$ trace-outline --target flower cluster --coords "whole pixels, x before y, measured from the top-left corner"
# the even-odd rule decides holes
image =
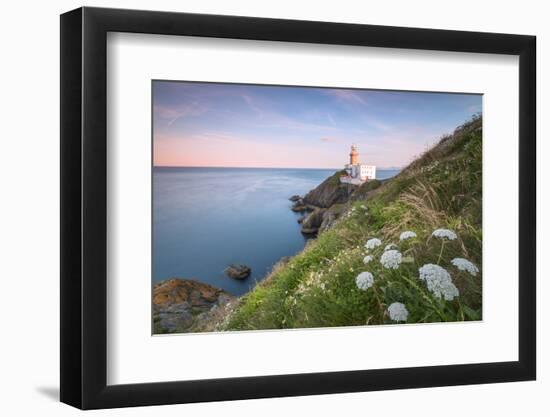
[[[391,320],[396,321],[406,321],[409,313],[404,304],[403,304],[399,302],[394,302],[388,307],[387,311]]]
[[[374,283],[374,278],[371,272],[361,272],[356,278],[356,284],[358,288],[362,290],[366,290],[371,287]]]
[[[472,275],[472,276],[476,276],[479,271],[478,267],[474,264],[471,262],[463,258],[455,258],[450,262],[460,270],[465,271],[466,271]]]
[[[423,173],[427,172],[431,172],[439,165],[439,161],[437,160],[426,166],[421,167],[420,171]]]
[[[387,251],[393,249],[397,249],[397,246],[394,244],[392,243],[385,246],[384,251]]]
[[[380,239],[376,238],[371,238],[373,239],[370,239],[366,242],[365,247],[368,249],[373,249],[376,247],[380,246],[382,243]]]
[[[452,230],[440,228],[433,231],[432,236],[443,241],[437,264],[426,263],[418,269],[419,279],[425,283],[427,289],[437,298],[442,300],[451,301],[460,295],[459,290],[453,281],[451,275],[448,270],[439,265],[446,241],[453,241],[458,239],[457,233]],[[393,270],[398,270],[403,262],[408,263],[415,263],[415,256],[414,245],[405,245],[411,248],[403,255],[399,249],[400,243],[389,243],[384,246],[382,240],[378,238],[370,238],[363,247],[369,250],[375,250],[366,255],[360,244],[354,247],[354,251],[349,253],[354,263],[359,259],[358,255],[362,256],[363,265],[371,265],[375,259],[380,261],[382,268]],[[401,302],[393,302],[386,308],[386,316],[395,322],[408,322],[409,312],[405,304]],[[365,271],[358,274],[355,278],[355,284],[359,290],[365,291],[374,286],[375,280],[372,272]],[[480,271],[475,264],[464,258],[454,258],[450,263],[459,270],[467,272],[473,276],[477,276]],[[399,234],[399,242],[417,238],[417,233],[411,230],[405,230]],[[389,273],[382,270],[378,279],[382,279]],[[354,267],[349,267],[349,271],[354,272]],[[381,287],[386,296],[383,285]]]
[[[437,230],[433,231],[432,236],[435,237],[442,239],[454,240],[458,239],[456,233],[450,230],[446,229],[435,229]]]
[[[390,269],[398,269],[402,261],[402,255],[399,251],[395,250],[388,250],[383,253],[380,259],[380,262],[385,268]]]
[[[438,265],[432,264],[425,264],[419,270],[419,279],[426,282],[428,288],[435,296],[439,298],[443,297],[444,299],[449,301],[452,300],[459,295],[459,291],[453,283],[450,275],[445,269]]]
[[[416,233],[412,231],[405,231],[401,233],[400,237],[400,241],[402,241],[413,238],[417,237]]]
[[[322,273],[318,272],[310,272],[306,278],[306,279],[301,282],[296,289],[295,294],[298,295],[303,295],[313,288],[319,288],[324,289],[325,286],[323,281],[323,277]]]

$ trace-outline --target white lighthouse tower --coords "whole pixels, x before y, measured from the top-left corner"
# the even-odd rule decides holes
[[[357,145],[353,144],[351,147],[349,164],[345,164],[345,169],[348,175],[340,178],[341,183],[347,183],[356,185],[360,185],[365,182],[371,180],[376,179],[376,166],[372,165],[363,164],[359,162],[359,154],[358,150]]]

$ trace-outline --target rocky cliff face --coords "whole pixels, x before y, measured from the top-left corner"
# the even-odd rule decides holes
[[[298,221],[302,224],[301,232],[307,235],[314,235],[332,226],[343,213],[345,213],[347,203],[361,199],[365,199],[377,188],[383,183],[378,180],[369,181],[359,186],[355,185],[340,183],[340,176],[346,175],[346,171],[339,171],[328,178],[315,188],[307,193],[304,197],[294,196],[290,200],[295,202],[292,210],[300,212],[306,211],[310,212]]]
[[[155,284],[153,288],[153,313],[154,333],[189,332],[198,331],[216,310],[223,308],[236,298],[220,289],[205,283],[186,279],[172,278]]]
[[[301,220],[302,227],[301,232],[307,235],[314,235],[332,226],[341,215],[346,211],[346,204],[335,204],[328,208],[316,208],[302,219]]]
[[[321,208],[328,208],[335,204],[347,202],[357,186],[349,184],[344,184],[340,183],[340,176],[346,175],[346,171],[339,171],[324,181],[318,186],[309,192],[304,196],[303,201],[305,204]]]

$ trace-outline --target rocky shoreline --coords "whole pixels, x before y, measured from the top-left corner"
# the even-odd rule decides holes
[[[153,287],[152,307],[153,311],[153,334],[201,332],[217,330],[234,308],[239,305],[241,299],[211,285],[191,279],[173,278],[156,283]],[[304,235],[313,236],[333,226],[348,209],[349,203],[360,198],[364,199],[377,188],[381,185],[381,181],[374,180],[359,186],[350,184],[341,184],[339,178],[344,172],[338,171],[304,196],[293,195],[288,199],[293,203],[291,209],[295,212],[304,214],[298,221],[301,225],[301,231]],[[233,279],[246,279],[250,274],[250,268],[245,265],[233,264],[227,267],[225,271],[227,276]],[[274,270],[284,262],[288,262],[288,258],[279,261]]]
[[[237,298],[222,290],[205,283],[190,279],[172,278],[156,283],[153,287],[152,307],[153,311],[153,330],[154,334],[204,331],[203,328],[209,324],[212,315],[217,311],[234,302]]]

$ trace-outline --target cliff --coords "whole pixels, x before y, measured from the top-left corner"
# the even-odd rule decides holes
[[[295,202],[293,209],[300,208],[310,212],[300,220],[302,233],[309,235],[314,235],[334,225],[341,215],[345,213],[350,202],[354,201],[367,199],[370,193],[380,186],[382,182],[378,180],[369,181],[359,186],[350,184],[341,184],[340,179],[341,175],[346,175],[346,171],[338,171],[324,181],[318,186],[309,192],[301,199],[294,200]]]
[[[346,171],[338,171],[315,188],[307,193],[303,198],[303,202],[307,205],[309,205],[321,208],[328,208],[335,204],[347,202],[350,197],[357,187],[357,186],[349,184],[344,184],[340,183],[340,176],[346,175]]]

